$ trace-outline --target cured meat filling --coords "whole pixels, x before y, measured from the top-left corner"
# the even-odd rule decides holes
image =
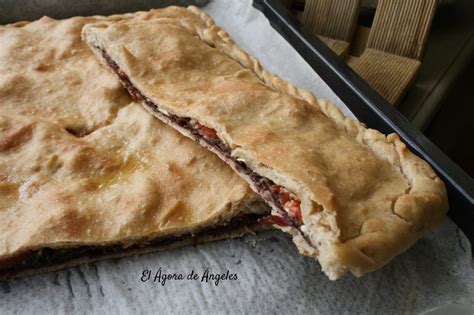
[[[311,242],[307,236],[301,231],[300,227],[303,223],[301,209],[301,202],[296,195],[289,191],[285,188],[276,184],[271,180],[256,173],[248,167],[246,163],[239,160],[231,155],[231,148],[218,137],[216,130],[203,125],[191,118],[185,117],[179,117],[158,108],[158,106],[147,97],[142,94],[131,82],[129,78],[119,67],[104,50],[99,47],[95,47],[101,54],[108,65],[117,75],[122,83],[129,92],[135,101],[141,101],[160,118],[192,135],[193,139],[199,142],[218,154],[223,158],[235,169],[239,172],[244,174],[250,178],[254,188],[266,201],[271,203],[279,210],[277,214],[264,217],[259,219],[259,223],[264,224],[271,224],[281,226],[289,226],[297,228],[308,243],[312,246]]]
[[[301,209],[301,203],[296,196],[285,188],[274,183],[269,179],[261,176],[252,171],[244,162],[238,160],[230,155],[230,149],[217,137],[217,132],[213,129],[202,125],[193,119],[190,119],[186,127],[205,141],[212,145],[218,144],[218,148],[226,147],[226,150],[220,151],[225,155],[226,159],[231,160],[234,164],[235,168],[249,176],[252,180],[253,184],[257,191],[268,201],[273,203],[282,212],[280,216],[276,215],[265,217],[260,219],[261,224],[273,224],[281,226],[292,226],[297,227],[303,224]]]
[[[0,259],[0,280],[10,279],[21,273],[33,268],[39,270],[53,266],[57,266],[66,265],[71,262],[85,258],[92,261],[99,260],[103,257],[107,257],[122,256],[128,253],[132,254],[141,249],[151,248],[157,250],[181,241],[189,241],[190,244],[196,244],[200,243],[200,238],[214,239],[218,239],[223,235],[229,234],[235,231],[252,229],[260,216],[259,214],[248,214],[233,218],[230,222],[224,223],[220,226],[212,226],[208,227],[204,230],[191,234],[167,236],[138,241],[133,244],[124,245],[120,244],[100,246],[87,245],[69,248],[47,248],[19,253],[19,254],[13,257],[5,259]]]

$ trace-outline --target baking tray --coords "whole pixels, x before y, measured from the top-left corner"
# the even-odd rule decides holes
[[[351,110],[354,115],[369,127],[377,129],[387,134],[395,131],[412,150],[429,162],[446,184],[448,192],[450,205],[449,215],[452,219],[464,232],[472,244],[474,244],[474,180],[469,176],[417,129],[412,124],[350,68],[323,43],[316,37],[305,33],[302,29],[301,23],[277,0],[253,0],[253,6],[259,10],[266,16],[270,23],[295,49]],[[0,4],[0,25],[21,20],[33,20],[43,16],[46,11],[50,17],[63,18],[78,15],[100,14],[104,15],[142,10],[170,5],[187,5],[192,4],[200,6],[206,4],[209,0],[143,0],[137,1],[117,0],[113,1],[103,0],[80,2],[59,0],[40,2],[33,0],[24,0],[22,6],[16,5],[16,0],[2,0]]]
[[[279,231],[270,231],[236,240],[231,239],[141,256],[139,259],[129,258],[104,261],[0,284],[0,314],[37,313],[146,314],[150,313],[221,314],[225,313],[316,314],[407,314],[418,314],[453,301],[471,305],[474,301],[472,297],[474,278],[465,250],[468,246],[466,238],[457,234],[457,228],[451,220],[445,220],[440,226],[415,244],[412,248],[380,270],[360,278],[348,275],[337,282],[330,282],[313,259],[300,255],[289,236]],[[213,0],[204,8],[243,48],[265,62],[265,67],[300,86],[307,86],[306,82],[317,80],[319,86],[310,88],[318,95],[322,95],[343,107],[342,103],[281,37],[273,31],[262,14],[251,8],[252,0]],[[45,14],[58,18],[76,15],[109,14],[127,11],[121,5],[128,5],[126,0],[91,0],[85,1],[63,0],[0,0],[0,21],[32,20]],[[186,273],[193,269],[201,273],[207,268],[214,272],[225,272],[229,270],[238,274],[239,280],[235,282],[224,282],[217,287],[211,283],[171,281],[165,285],[140,282],[140,276],[145,268],[155,270],[159,267],[166,272]],[[136,10],[141,10],[181,1],[154,0],[127,1],[136,5]],[[197,0],[193,4],[204,3]]]
[[[415,127],[397,110],[380,95],[340,58],[315,36],[307,33],[302,29],[302,25],[293,14],[286,9],[278,0],[253,0],[253,6],[263,13],[269,21],[273,28],[281,34],[340,98],[349,108],[356,117],[370,128],[378,129],[386,134],[396,132],[410,149],[430,163],[445,183],[447,188],[450,207],[448,214],[453,221],[458,225],[468,238],[472,245],[474,245],[474,180],[468,175]]]
[[[185,6],[190,5],[202,6],[208,3],[210,0],[137,0],[133,1],[127,0],[91,0],[85,1],[63,0],[50,0],[46,1],[30,0],[0,0],[0,25],[22,21],[32,21],[42,17],[46,14],[50,17],[57,19],[62,19],[77,16],[104,15],[120,14],[130,12],[141,11],[173,5]]]

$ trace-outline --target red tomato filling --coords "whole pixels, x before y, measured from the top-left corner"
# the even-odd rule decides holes
[[[303,224],[301,208],[301,203],[294,194],[288,191],[284,187],[277,185],[272,185],[270,189],[274,199],[277,199],[279,205],[286,211],[287,215],[273,215],[265,217],[258,221],[262,224],[272,224],[280,226],[299,226]]]
[[[270,182],[271,186],[270,189],[273,199],[278,206],[285,210],[288,216],[269,216],[259,219],[260,224],[273,224],[281,226],[299,226],[303,224],[301,209],[301,203],[295,195],[287,190],[283,187]],[[193,127],[199,134],[208,139],[220,141],[215,130],[205,126],[194,120],[190,120]]]
[[[219,140],[217,134],[217,132],[213,129],[202,125],[197,122],[194,122],[194,126],[197,131],[203,136],[209,139],[214,140]]]
[[[302,225],[302,218],[301,207],[300,209],[301,202],[297,200],[291,200],[287,202],[286,202],[284,206],[284,209],[288,212],[291,217],[295,218],[295,219],[299,225]]]
[[[287,213],[295,220],[298,225],[302,225],[303,223],[301,209],[301,203],[294,194],[288,191],[281,186],[273,185],[271,189],[272,194],[278,194],[280,204]]]

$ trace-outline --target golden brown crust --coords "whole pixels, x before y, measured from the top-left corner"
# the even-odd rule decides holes
[[[172,11],[156,10],[109,17],[79,17],[58,21],[46,17],[34,22],[0,26],[0,137],[0,263],[22,253],[47,247],[56,248],[126,244],[162,236],[196,232],[207,226],[225,224],[234,217],[246,212],[262,211],[262,204],[246,183],[214,155],[147,114],[138,104],[133,103],[116,78],[103,68],[80,38],[80,31],[84,23],[132,18],[143,20],[155,18],[163,14],[172,15]]]
[[[90,132],[111,122],[120,108],[129,104],[131,100],[127,93],[111,73],[104,70],[88,48],[81,40],[81,30],[84,24],[102,21],[116,21],[128,19],[145,20],[159,18],[164,15],[173,16],[173,10],[154,10],[147,12],[139,12],[108,16],[75,17],[64,20],[56,20],[46,16],[33,22],[21,22],[0,26],[0,100],[0,114],[30,116],[34,119],[40,117],[72,131]]]
[[[232,148],[232,155],[246,162],[253,170],[296,193],[302,202],[304,230],[317,249],[305,247],[303,238],[290,229],[301,252],[317,257],[328,276],[334,280],[348,270],[358,275],[375,270],[409,247],[427,230],[440,222],[447,210],[445,187],[426,162],[412,154],[395,134],[385,136],[342,114],[336,106],[324,100],[319,100],[309,91],[297,88],[263,69],[258,61],[238,48],[229,36],[217,26],[207,14],[194,7],[186,9],[172,8],[181,15],[179,19],[154,20],[149,22],[127,21],[89,25],[84,28],[83,35],[92,47],[104,49],[143,94],[165,111],[178,116],[192,118],[216,130],[219,137]],[[321,205],[325,211],[319,211]]]
[[[17,116],[0,116],[0,138],[2,142],[0,158],[0,173],[2,187],[14,187],[2,190],[2,207],[0,223],[0,258],[7,258],[21,252],[48,247],[72,247],[80,245],[107,245],[173,234],[192,233],[201,227],[228,221],[243,210],[246,203],[252,202],[254,196],[246,184],[216,157],[189,140],[185,139],[150,116],[137,104],[132,104],[120,110],[118,117],[108,126],[80,139],[74,137],[54,124]]]
[[[99,18],[89,17],[77,17],[62,21],[58,21],[47,17],[43,17],[37,21],[4,26],[0,26],[0,54],[1,58],[0,67],[0,114],[29,116],[35,118],[47,116],[47,120],[73,131],[89,132],[112,121],[120,107],[127,105],[131,100],[114,77],[102,69],[86,47],[80,40],[80,30],[85,23],[95,22]]]

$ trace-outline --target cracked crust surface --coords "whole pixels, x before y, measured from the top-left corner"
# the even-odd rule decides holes
[[[113,76],[101,69],[98,62],[92,58],[89,49],[80,42],[80,30],[85,23],[89,23],[102,19],[93,17],[78,17],[60,21],[46,17],[30,23],[23,22],[0,27],[0,96],[0,114],[28,116],[34,119],[41,117],[71,131],[80,132],[90,132],[111,122],[120,108],[130,103],[130,99],[118,82]]]
[[[157,10],[109,17],[77,17],[65,20],[54,20],[46,17],[31,23],[23,22],[0,27],[0,181],[0,275],[2,263],[29,251],[45,248],[64,248],[80,246],[105,246],[113,244],[125,245],[168,235],[192,234],[217,225],[222,225],[243,214],[267,209],[242,179],[214,155],[146,113],[140,105],[133,102],[116,78],[101,65],[79,36],[84,23],[134,18],[140,20],[154,19],[167,11]],[[199,237],[202,241],[220,238],[215,235]],[[58,269],[62,266],[49,266],[45,270]],[[222,235],[234,235],[231,231]]]
[[[263,69],[258,61],[240,49],[226,33],[220,29],[206,13],[194,7],[185,8],[169,7],[170,16],[146,22],[133,20],[113,23],[100,23],[84,26],[83,36],[100,57],[98,48],[103,49],[127,76],[135,87],[161,110],[182,117],[189,117],[216,131],[218,136],[232,149],[232,155],[248,164],[253,170],[295,193],[302,200],[303,228],[316,248],[309,247],[301,236],[293,228],[284,228],[292,234],[301,252],[317,258],[328,276],[334,280],[349,270],[359,276],[382,266],[409,247],[428,230],[440,222],[447,211],[447,199],[444,185],[427,163],[411,153],[395,134],[386,136],[350,118],[346,118],[336,106],[324,100],[319,100],[309,91],[297,88]]]

